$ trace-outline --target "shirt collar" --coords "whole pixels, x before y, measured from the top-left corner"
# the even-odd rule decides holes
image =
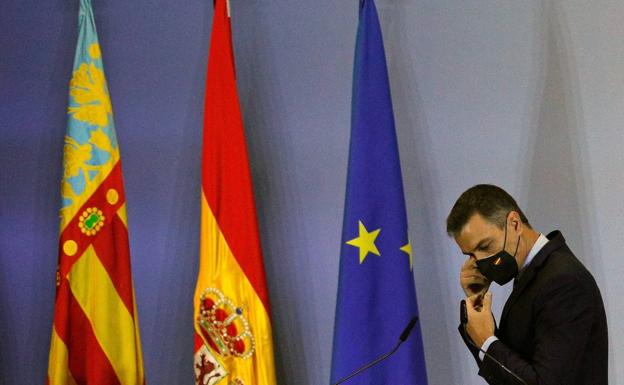
[[[538,238],[532,247],[521,269],[522,270],[531,263],[531,262],[536,255],[546,244],[549,240],[547,237],[540,233],[539,237]]]

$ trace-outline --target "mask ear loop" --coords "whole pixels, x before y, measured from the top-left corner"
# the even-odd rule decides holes
[[[503,249],[501,250],[505,251],[506,244],[507,228],[507,220],[509,213],[508,213],[505,221],[504,232],[504,240]]]
[[[516,247],[514,254],[514,258],[516,257],[519,246],[520,238],[520,237],[519,235]]]

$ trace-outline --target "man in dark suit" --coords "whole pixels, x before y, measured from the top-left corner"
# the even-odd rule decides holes
[[[477,185],[464,192],[456,202],[447,219],[447,231],[455,240],[463,253],[468,256],[460,272],[460,282],[466,294],[467,323],[460,325],[459,332],[477,361],[480,375],[490,384],[522,384],[603,385],[608,383],[608,348],[606,316],[600,292],[592,275],[573,254],[559,231],[554,231],[545,236],[534,230],[512,197],[501,188],[491,185]],[[502,285],[513,280],[515,286],[506,303],[497,329],[491,310],[492,296],[488,289],[492,280]]]

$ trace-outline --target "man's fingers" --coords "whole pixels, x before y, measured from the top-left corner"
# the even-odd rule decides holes
[[[465,269],[460,272],[460,278],[463,279],[477,280],[486,281],[487,279],[479,270],[475,269]]]
[[[477,284],[484,285],[490,282],[483,278],[476,276],[462,276],[460,280],[465,286],[473,284]]]
[[[469,307],[474,307],[474,306],[479,300],[479,294],[475,294],[470,296],[465,300],[467,300],[467,304],[471,306]]]
[[[488,291],[483,298],[483,307],[487,312],[491,311],[492,297],[492,293],[489,291]]]
[[[485,291],[481,291],[479,292],[471,295],[467,297],[467,305],[475,311],[477,312],[481,312],[483,308],[484,292]]]
[[[460,285],[467,296],[479,293],[484,293],[488,289],[490,282],[478,269],[476,265],[476,261],[472,258],[465,259],[465,261],[460,272]],[[480,299],[474,304],[478,307],[480,307]]]
[[[469,259],[465,261],[461,268],[461,272],[465,272],[470,271],[470,272],[474,271],[478,271],[476,263],[471,259]]]
[[[483,283],[488,281],[486,277],[483,276],[480,272],[476,271],[471,271],[465,270],[460,273],[460,281],[471,283],[476,282]]]
[[[476,266],[476,264],[474,260],[470,257],[469,257],[464,261],[463,266],[467,267],[468,266]]]
[[[476,265],[470,264],[464,264],[461,269],[462,272],[479,272],[478,268]]]
[[[470,322],[470,320],[474,319],[474,315],[477,311],[472,304],[468,303],[468,300],[466,306],[466,307],[468,319],[468,322]]]

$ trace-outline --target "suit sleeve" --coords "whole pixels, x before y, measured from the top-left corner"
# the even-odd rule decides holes
[[[478,349],[468,342],[471,341],[463,325],[461,323],[458,328],[458,330],[462,339],[475,359],[478,365],[482,364],[481,363],[481,359],[480,361],[478,354],[479,354],[479,349]]]
[[[494,342],[487,351],[491,355],[530,385],[556,385],[574,383],[574,369],[582,357],[579,353],[583,351],[589,337],[594,314],[594,301],[590,290],[586,290],[579,279],[572,276],[562,276],[554,279],[543,291],[534,304],[535,334],[533,342],[534,354],[528,361],[499,341]],[[485,378],[489,384],[516,384],[520,382],[486,357],[480,366],[479,374]]]

